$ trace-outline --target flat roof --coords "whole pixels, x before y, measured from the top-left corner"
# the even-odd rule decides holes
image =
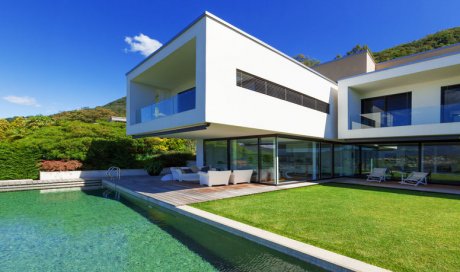
[[[125,74],[128,75],[144,63],[153,57],[159,52],[185,32],[198,22],[205,17],[207,17],[240,34],[241,35],[246,37],[268,49],[277,54],[283,57],[300,66],[308,71],[317,75],[337,86],[337,82],[334,81],[325,76],[311,68],[303,64],[262,41],[234,26],[214,15],[207,11],[206,11],[172,38],[158,49],[154,52],[148,56]]]
[[[410,62],[405,63],[378,70],[372,71],[373,72],[364,73],[347,77],[343,78],[338,81],[341,81],[359,77],[363,77],[368,75],[372,75],[390,70],[398,68],[415,64],[420,63],[426,62],[441,58],[460,54],[460,52],[450,52],[445,54],[434,56],[429,58],[421,59]]]

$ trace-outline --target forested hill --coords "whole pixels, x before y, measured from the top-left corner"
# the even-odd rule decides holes
[[[417,40],[410,42],[401,44],[378,52],[374,52],[366,45],[362,45],[358,44],[349,51],[344,54],[346,55],[352,55],[360,52],[363,50],[369,49],[372,53],[376,62],[382,62],[401,57],[431,50],[455,44],[460,42],[460,27],[454,27],[431,34]],[[298,54],[295,59],[310,67],[321,63],[320,61],[304,54]],[[343,56],[339,53],[334,59],[338,59]]]
[[[407,43],[402,44],[383,50],[379,52],[373,52],[374,57],[377,62],[381,62],[405,56],[426,51],[458,43],[460,43],[460,27],[456,27],[437,32],[433,34],[428,35],[420,39]]]
[[[115,116],[126,116],[126,97],[122,97],[103,106],[101,107],[112,111],[117,115]]]

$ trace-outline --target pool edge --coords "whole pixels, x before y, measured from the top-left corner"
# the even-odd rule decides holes
[[[332,271],[351,271],[374,272],[385,272],[389,270],[376,266],[342,255],[305,243],[298,241],[255,227],[224,217],[198,209],[188,205],[175,206],[116,185],[109,181],[103,180],[104,185],[123,194],[127,194],[162,207],[180,214],[225,231],[293,257],[327,270]]]

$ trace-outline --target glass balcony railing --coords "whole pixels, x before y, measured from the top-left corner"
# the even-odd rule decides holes
[[[195,109],[195,89],[193,88],[186,91],[182,92],[177,95],[171,97],[157,102],[141,108],[137,112],[137,123],[142,123],[169,116],[182,112],[190,110]]]
[[[350,118],[350,130],[361,129],[391,127],[429,124],[448,123],[455,122],[460,122],[460,105],[455,105],[453,106],[445,107],[443,108],[438,106],[428,107],[422,107],[409,109],[395,110],[387,112],[378,112],[361,114],[351,115]]]
[[[140,112],[140,123],[141,123],[172,115],[177,113],[177,109],[176,105],[177,103],[175,97],[172,97],[172,98],[161,101],[158,102],[144,107],[139,110]]]

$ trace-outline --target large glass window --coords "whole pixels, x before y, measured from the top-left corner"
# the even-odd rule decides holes
[[[430,182],[434,182],[460,185],[460,143],[438,143],[422,144],[422,171],[431,173]]]
[[[346,145],[334,144],[334,177],[349,176],[353,176],[359,173],[359,147],[352,145]]]
[[[314,180],[318,179],[319,148],[319,144],[315,142],[294,139],[282,138],[278,138],[278,152],[279,182],[294,181]]]
[[[260,182],[267,183],[272,183],[272,184],[276,182],[275,171],[276,167],[275,163],[276,153],[276,144],[275,137],[269,137],[265,138],[260,138],[260,173],[259,178]]]
[[[409,91],[408,93],[404,93],[380,97],[364,99],[361,102],[361,122],[363,127],[388,127],[410,125],[411,123],[411,94]]]
[[[205,165],[214,168],[222,170],[227,170],[228,168],[227,144],[227,140],[217,140],[213,141],[204,141],[204,151]]]
[[[181,112],[186,111],[193,109],[195,109],[195,99],[196,93],[195,88],[191,88],[191,89],[178,93],[177,98],[177,112]]]
[[[458,85],[448,86],[442,87],[441,92],[441,118],[443,123],[448,122],[460,122],[460,84]]]
[[[331,178],[333,174],[332,168],[333,150],[332,144],[328,143],[321,143],[321,155],[320,159],[321,163],[321,178]]]
[[[248,139],[235,139],[230,141],[231,166],[231,170],[248,169],[254,169],[253,175],[251,181],[256,182],[258,181],[257,175],[259,166],[258,165],[258,138],[250,138]]]
[[[419,153],[418,144],[377,144],[373,145],[363,145],[361,148],[361,164],[362,174],[369,174],[373,168],[387,168],[394,179],[400,179],[402,174],[406,174],[419,169],[419,162],[418,155]]]

